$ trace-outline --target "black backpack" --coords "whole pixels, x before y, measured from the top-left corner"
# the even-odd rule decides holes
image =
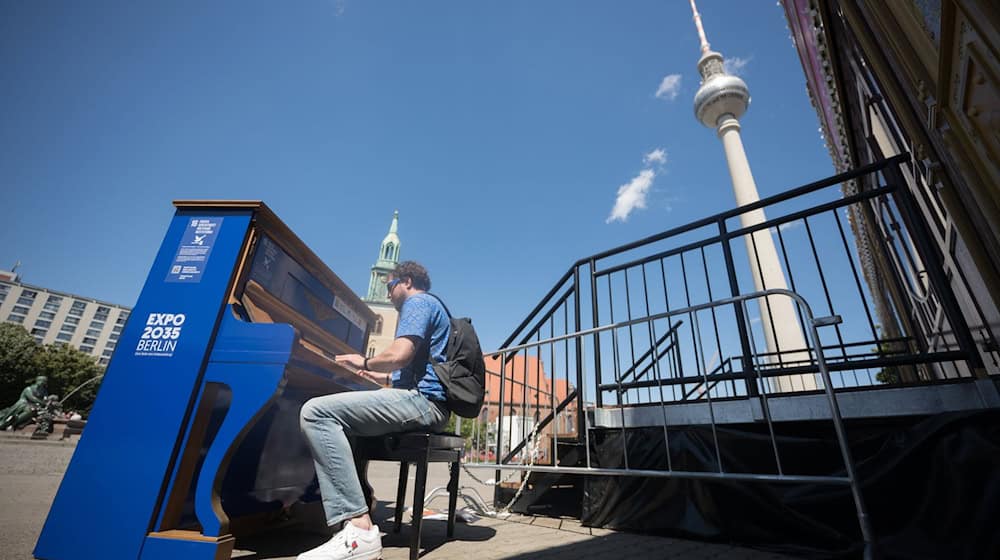
[[[483,404],[485,395],[485,364],[480,344],[470,318],[454,318],[442,300],[433,294],[429,294],[440,302],[450,319],[450,334],[446,347],[446,362],[431,364],[445,389],[449,409],[461,417],[476,418],[479,414]]]

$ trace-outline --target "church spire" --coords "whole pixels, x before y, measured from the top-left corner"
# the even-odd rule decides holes
[[[381,242],[376,263],[372,266],[370,282],[367,296],[364,301],[371,303],[389,303],[384,284],[385,278],[395,267],[399,263],[400,240],[398,234],[398,223],[399,211],[395,210],[388,233]]]

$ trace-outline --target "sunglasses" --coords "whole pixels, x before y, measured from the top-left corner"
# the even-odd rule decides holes
[[[392,290],[396,287],[395,286],[402,282],[401,281],[401,280],[397,278],[390,281],[386,283],[387,293],[387,294],[391,294]]]

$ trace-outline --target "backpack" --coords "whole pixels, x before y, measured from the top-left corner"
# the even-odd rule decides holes
[[[448,315],[451,328],[445,351],[446,362],[431,364],[434,370],[445,389],[448,408],[461,417],[476,418],[479,414],[485,398],[485,363],[478,337],[469,318],[454,318],[442,300],[433,294],[428,294],[438,300]]]

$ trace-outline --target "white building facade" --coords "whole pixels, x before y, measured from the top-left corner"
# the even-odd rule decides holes
[[[94,357],[99,365],[106,366],[109,362],[130,312],[130,308],[85,297],[21,283],[8,277],[0,280],[0,321],[22,325],[40,344],[67,344]]]

